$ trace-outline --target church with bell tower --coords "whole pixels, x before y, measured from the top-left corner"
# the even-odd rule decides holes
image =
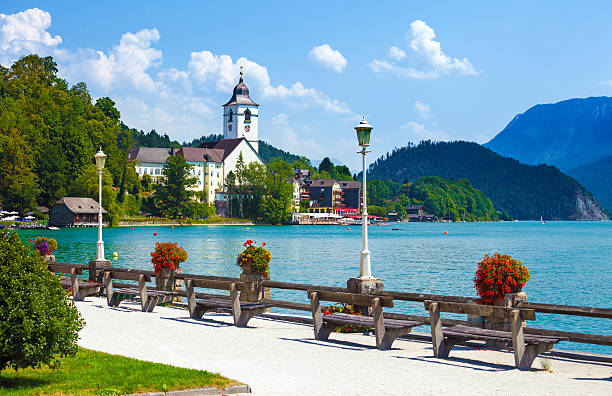
[[[233,95],[227,103],[223,105],[223,120],[224,139],[228,139],[245,138],[257,153],[259,148],[258,133],[258,111],[259,105],[252,100],[249,95],[249,91],[243,80],[243,72],[241,67],[239,83],[233,88]]]

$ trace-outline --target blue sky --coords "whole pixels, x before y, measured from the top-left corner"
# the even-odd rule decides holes
[[[374,127],[371,148],[375,157],[421,139],[488,141],[515,116],[533,105],[578,97],[610,95],[612,91],[612,29],[609,22],[612,3],[594,1],[585,6],[577,2],[444,2],[309,2],[296,5],[286,2],[212,2],[112,1],[100,2],[4,1],[0,7],[0,63],[6,66],[29,51],[55,56],[61,75],[71,83],[86,81],[94,97],[109,96],[115,100],[126,125],[147,131],[153,128],[181,141],[222,130],[221,105],[229,99],[241,65],[245,66],[245,81],[254,100],[260,104],[260,138],[286,150],[313,158],[336,157],[355,170],[360,166],[353,128],[364,113]]]

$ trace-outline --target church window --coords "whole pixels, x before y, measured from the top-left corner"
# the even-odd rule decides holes
[[[251,113],[249,109],[246,109],[244,113],[244,122],[251,122]]]
[[[233,113],[231,109],[230,110],[228,114],[228,122],[232,122],[233,120]]]

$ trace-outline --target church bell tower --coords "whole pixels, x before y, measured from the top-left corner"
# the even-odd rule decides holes
[[[242,67],[241,65],[240,78],[238,84],[234,87],[231,99],[224,105],[224,111],[223,115],[224,119],[223,125],[224,135],[225,139],[239,138],[243,137],[247,139],[254,149],[258,152],[258,105],[250,98],[248,89],[244,83]]]

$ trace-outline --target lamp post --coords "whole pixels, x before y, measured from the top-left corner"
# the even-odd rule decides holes
[[[96,257],[96,261],[101,262],[106,261],[104,257],[104,243],[102,237],[102,224],[103,226],[102,217],[102,173],[105,163],[106,155],[103,153],[101,147],[99,152],[95,154],[96,165],[98,169],[99,179],[99,204],[98,227],[98,236]]]
[[[362,196],[363,201],[362,216],[362,249],[360,255],[360,279],[372,279],[371,271],[370,254],[368,247],[368,223],[367,200],[366,167],[366,154],[371,151],[366,150],[367,146],[369,146],[371,130],[374,128],[366,121],[364,116],[358,126],[355,127],[359,145],[363,149],[358,153],[362,154],[363,171]]]

